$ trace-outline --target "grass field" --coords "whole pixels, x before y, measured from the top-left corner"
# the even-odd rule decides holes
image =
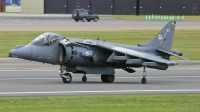
[[[141,15],[137,16],[133,15],[115,15],[111,16],[111,17],[122,20],[139,20],[144,21],[146,17],[146,15]],[[200,15],[196,16],[184,16],[184,21],[187,21],[200,22]],[[177,15],[174,15],[175,18],[173,19],[178,20],[177,17]],[[179,19],[181,20],[182,19],[182,15],[179,15]]]
[[[198,112],[200,109],[200,94],[170,94],[168,95],[103,95],[81,96],[72,96],[40,97],[7,97],[9,98],[1,97],[0,100],[0,111],[3,112],[50,112],[103,112],[155,112]]]
[[[104,40],[112,42],[122,43],[123,44],[136,45],[139,43],[145,43],[149,41],[155,37],[155,35],[160,31],[154,30],[146,30],[138,31],[140,30],[135,30],[133,31],[56,31],[54,32],[60,34],[68,38],[80,38],[97,39],[97,37],[100,37],[100,40]],[[200,35],[200,30],[176,30],[175,32],[173,44],[172,49],[174,50],[178,50],[183,52],[183,56],[193,60],[200,60],[200,38],[199,33]],[[8,54],[9,50],[13,49],[16,45],[24,45],[28,43],[35,38],[41,34],[45,32],[43,31],[0,31],[0,57],[8,57]],[[176,60],[178,58],[171,58]]]

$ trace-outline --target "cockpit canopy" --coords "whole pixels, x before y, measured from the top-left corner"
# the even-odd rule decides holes
[[[47,45],[51,45],[58,41],[60,41],[66,38],[58,34],[49,32],[48,33],[44,33],[37,37],[37,38],[30,42],[30,44],[39,45],[37,46]]]

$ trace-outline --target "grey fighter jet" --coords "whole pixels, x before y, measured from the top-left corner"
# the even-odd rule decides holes
[[[82,78],[83,83],[87,81],[86,74],[100,74],[102,82],[107,83],[112,83],[115,79],[115,69],[123,69],[129,73],[133,73],[136,71],[132,68],[139,67],[143,67],[143,77],[141,81],[144,85],[147,82],[146,77],[146,67],[161,70],[166,70],[169,66],[173,66],[179,64],[170,60],[170,56],[175,56],[187,60],[186,58],[182,57],[182,52],[175,50],[171,50],[173,38],[176,22],[174,21],[166,24],[166,26],[156,35],[154,39],[149,42],[145,44],[138,44],[138,46],[134,46],[114,43],[104,41],[100,41],[99,38],[97,40],[83,39],[68,39],[58,34],[52,33],[46,33],[42,34],[35,39],[27,45],[23,46],[17,46],[12,50],[9,53],[10,56],[24,59],[34,61],[56,65],[60,65],[60,69],[59,74],[62,79],[63,83],[69,83],[73,80],[70,72],[75,73],[80,73],[84,74]]]

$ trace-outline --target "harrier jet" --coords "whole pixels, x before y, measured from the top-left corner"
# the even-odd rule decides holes
[[[136,71],[132,68],[143,67],[143,77],[141,81],[144,85],[147,82],[146,77],[146,67],[161,70],[166,70],[169,66],[173,66],[179,64],[170,60],[170,56],[175,56],[187,60],[186,58],[182,57],[182,52],[175,50],[171,50],[173,38],[176,22],[174,21],[166,24],[166,26],[156,35],[154,39],[149,42],[145,44],[138,44],[138,46],[135,46],[113,43],[112,42],[100,41],[98,37],[97,40],[83,39],[68,39],[58,34],[52,33],[46,33],[42,34],[35,39],[27,45],[23,46],[17,46],[12,50],[9,53],[10,56],[24,59],[34,61],[56,65],[60,65],[59,75],[64,83],[69,83],[73,80],[70,72],[75,73],[80,73],[84,74],[82,78],[83,83],[87,81],[86,74],[100,74],[102,82],[107,83],[112,83],[115,79],[115,69],[122,69],[129,73],[133,73]]]

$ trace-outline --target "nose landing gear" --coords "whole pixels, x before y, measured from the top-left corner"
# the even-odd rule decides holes
[[[65,73],[63,77],[62,78],[63,83],[70,83],[72,79],[72,77],[70,73]]]
[[[70,73],[65,73],[65,66],[61,65],[60,64],[60,68],[59,75],[61,76],[63,83],[70,83],[72,81],[72,77]]]

